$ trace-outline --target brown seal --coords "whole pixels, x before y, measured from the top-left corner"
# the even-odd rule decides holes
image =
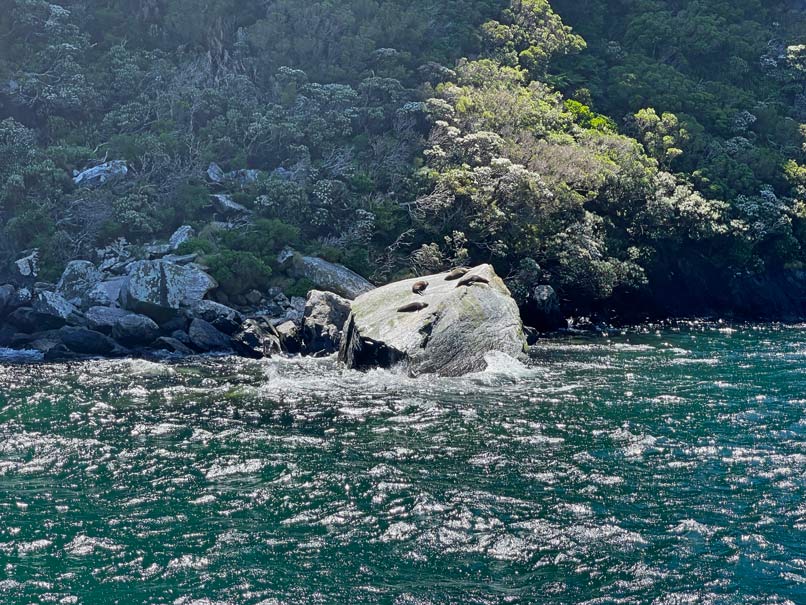
[[[475,283],[482,284],[489,284],[489,280],[481,276],[477,275],[470,275],[465,277],[459,281],[456,287],[466,286],[470,286]]]
[[[445,278],[446,281],[451,281],[459,279],[468,273],[470,269],[466,267],[457,267],[450,271]]]
[[[428,307],[428,303],[417,301],[404,305],[397,309],[397,312],[403,313],[416,312],[424,309]]]
[[[422,295],[429,285],[429,282],[425,281],[419,281],[414,283],[412,287],[412,292],[415,294]]]

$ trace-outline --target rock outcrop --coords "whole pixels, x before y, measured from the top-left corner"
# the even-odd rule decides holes
[[[519,359],[524,353],[526,345],[518,308],[509,291],[490,265],[482,265],[471,270],[466,276],[478,276],[479,281],[463,286],[464,280],[446,280],[447,273],[393,283],[359,296],[352,304],[352,312],[344,329],[339,355],[340,360],[350,367],[386,366],[399,362],[404,363],[412,375],[431,373],[447,376],[459,376],[487,368],[486,358],[489,353],[500,352]],[[414,294],[411,289],[420,280],[429,284],[421,296]]]
[[[278,257],[279,264],[287,269],[289,273],[299,278],[305,278],[312,282],[318,289],[333,292],[351,300],[376,288],[373,284],[353,271],[342,265],[330,262],[317,257],[304,256],[286,248]]]
[[[128,168],[125,160],[114,160],[99,165],[79,173],[73,178],[75,185],[92,186],[99,186],[114,179],[123,177],[128,174]]]

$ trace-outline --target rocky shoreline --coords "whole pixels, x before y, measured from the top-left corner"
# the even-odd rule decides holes
[[[36,256],[18,260],[19,284],[0,285],[0,348],[35,352],[45,361],[66,361],[96,357],[179,356],[212,353],[231,354],[258,359],[280,354],[319,356],[336,354],[349,367],[373,367],[405,362],[412,374],[433,373],[457,375],[485,368],[485,354],[498,351],[517,357],[527,349],[519,309],[506,286],[489,264],[467,270],[469,284],[443,273],[377,287],[345,267],[285,249],[277,260],[289,273],[305,277],[319,289],[311,290],[306,297],[287,297],[279,290],[249,293],[243,300],[227,305],[216,299],[218,285],[194,255],[180,256],[175,251],[194,231],[183,226],[164,244],[148,246],[145,259],[119,250],[93,262],[84,259],[70,262],[56,284],[36,282]],[[415,294],[414,284],[431,284]],[[415,312],[400,312],[415,301]]]

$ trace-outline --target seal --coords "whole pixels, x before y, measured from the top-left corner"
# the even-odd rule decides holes
[[[450,271],[446,277],[445,276],[445,281],[451,281],[459,279],[468,273],[470,269],[466,267],[457,267]]]
[[[397,309],[397,312],[402,313],[416,312],[424,309],[428,307],[428,303],[417,301],[404,305]]]
[[[481,276],[477,275],[470,275],[465,277],[459,281],[456,287],[466,286],[470,286],[475,283],[482,284],[489,284],[489,280]]]
[[[423,295],[423,293],[427,288],[430,282],[424,281],[419,281],[414,283],[412,287],[412,291],[414,294]]]

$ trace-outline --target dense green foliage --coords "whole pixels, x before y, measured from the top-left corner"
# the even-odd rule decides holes
[[[67,259],[85,257],[122,238],[137,244],[164,238],[181,224],[192,223],[200,235],[186,246],[198,251],[230,295],[275,283],[299,291],[276,269],[275,254],[288,244],[347,265],[378,281],[411,272],[441,269],[455,262],[492,261],[522,300],[536,283],[552,283],[572,310],[589,310],[634,293],[657,297],[679,285],[723,294],[738,276],[800,266],[806,258],[806,46],[803,7],[794,1],[650,0],[377,0],[236,2],[232,0],[16,0],[0,17],[0,256],[5,266],[25,250],[39,247],[46,278],[56,276]],[[125,160],[129,173],[96,188],[74,183],[72,175],[105,160]],[[222,192],[251,211],[248,220],[219,215],[209,194]],[[205,174],[212,161],[232,177],[217,185]]]

